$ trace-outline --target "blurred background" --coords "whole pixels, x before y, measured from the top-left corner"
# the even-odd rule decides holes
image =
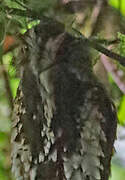
[[[10,9],[14,7],[26,8],[19,3],[21,2],[25,4],[29,7],[35,9],[39,11],[42,9],[45,14],[50,13],[50,15],[55,16],[66,24],[67,29],[72,25],[78,28],[87,38],[95,37],[95,39],[103,43],[104,46],[109,49],[121,54],[123,56],[125,56],[125,0],[81,0],[82,3],[77,6],[72,3],[67,5],[68,0],[60,0],[64,7],[63,9],[60,3],[55,6],[48,0],[44,1],[40,0],[36,1],[31,0],[23,1],[18,1],[4,0],[0,2],[0,6],[4,9],[7,5]],[[12,16],[14,15],[7,14],[5,19],[5,12],[0,14],[0,81],[0,180],[14,180],[11,174],[11,159],[10,155],[11,149],[10,141],[12,114],[13,100],[16,95],[16,91],[19,84],[20,78],[19,80],[18,64],[15,59],[20,59],[17,57],[18,45],[18,41],[16,39],[17,34],[23,35],[27,28],[31,28],[33,25],[39,23],[36,21],[29,22],[26,17]],[[94,70],[97,75],[104,85],[109,93],[109,95],[113,100],[117,109],[118,121],[118,125],[117,138],[115,144],[115,149],[113,153],[114,155],[112,160],[111,175],[110,180],[125,180],[125,67],[122,66],[116,61],[109,60],[106,56],[100,54],[93,50],[92,53],[93,61],[95,65]],[[75,14],[75,20],[69,12],[69,10]],[[41,2],[44,6],[40,6],[38,10],[37,8]],[[59,11],[64,15],[60,18]],[[51,9],[52,5],[54,9],[54,13]]]

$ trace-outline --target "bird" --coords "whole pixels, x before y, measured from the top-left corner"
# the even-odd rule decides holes
[[[11,154],[12,164],[12,171],[16,180],[108,180],[110,173],[110,166],[113,150],[113,146],[116,136],[117,119],[116,110],[112,101],[106,91],[105,88],[99,81],[93,72],[92,60],[89,46],[83,41],[70,33],[65,31],[65,27],[60,23],[50,18],[44,22],[43,20],[37,25],[26,32],[24,36],[25,43],[21,47],[21,51],[22,55],[17,58],[22,58],[22,60],[26,62],[21,66],[21,80],[14,103],[12,130],[11,141],[12,150]]]

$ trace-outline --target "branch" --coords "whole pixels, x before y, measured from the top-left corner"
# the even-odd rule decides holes
[[[97,43],[94,41],[93,41],[86,39],[87,43],[92,47],[105,55],[109,57],[118,61],[121,65],[125,66],[125,57],[122,56],[109,50],[105,48],[101,45]]]
[[[72,28],[77,34],[80,39],[83,40],[83,44],[85,45],[85,43],[89,46],[93,48],[107,56],[118,61],[121,65],[125,66],[125,57],[111,51],[107,49],[94,40],[93,39],[89,39],[85,37],[82,33],[73,28]]]
[[[106,40],[108,39],[93,39],[94,41],[100,44],[100,43],[106,45],[106,46],[119,43],[120,41],[120,39],[116,38],[118,39],[114,39],[108,40],[110,39]]]
[[[4,66],[2,62],[2,61],[1,59],[1,64],[2,74],[4,79],[6,92],[8,99],[11,110],[13,109],[13,99],[12,92],[10,86],[8,75]]]

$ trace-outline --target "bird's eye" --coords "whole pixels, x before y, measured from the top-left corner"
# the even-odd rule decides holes
[[[28,46],[25,45],[24,48],[25,52],[26,51],[28,50]]]
[[[26,45],[22,47],[21,51],[22,53],[26,53],[28,51],[28,47]]]

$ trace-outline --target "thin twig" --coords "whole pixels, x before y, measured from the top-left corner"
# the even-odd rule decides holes
[[[87,43],[85,44],[93,48],[107,56],[118,61],[121,65],[125,66],[125,57],[111,51],[107,49],[95,41],[96,40],[86,38],[82,33],[73,28],[73,30],[77,33],[78,37],[82,40],[81,41],[83,40],[83,44]]]
[[[95,42],[103,44],[107,46],[110,45],[119,43],[121,41],[118,39],[112,39],[114,40],[110,39],[112,40],[102,39],[93,39]]]
[[[14,0],[15,2],[21,6],[26,9],[30,9],[22,3],[17,0]]]
[[[8,73],[7,73],[2,60],[1,59],[1,64],[2,74],[4,79],[6,92],[10,106],[11,110],[13,109],[13,97],[10,85],[8,75]]]
[[[125,57],[111,51],[105,48],[101,45],[93,41],[86,39],[87,43],[92,47],[105,55],[109,57],[118,61],[121,65],[125,66]]]

